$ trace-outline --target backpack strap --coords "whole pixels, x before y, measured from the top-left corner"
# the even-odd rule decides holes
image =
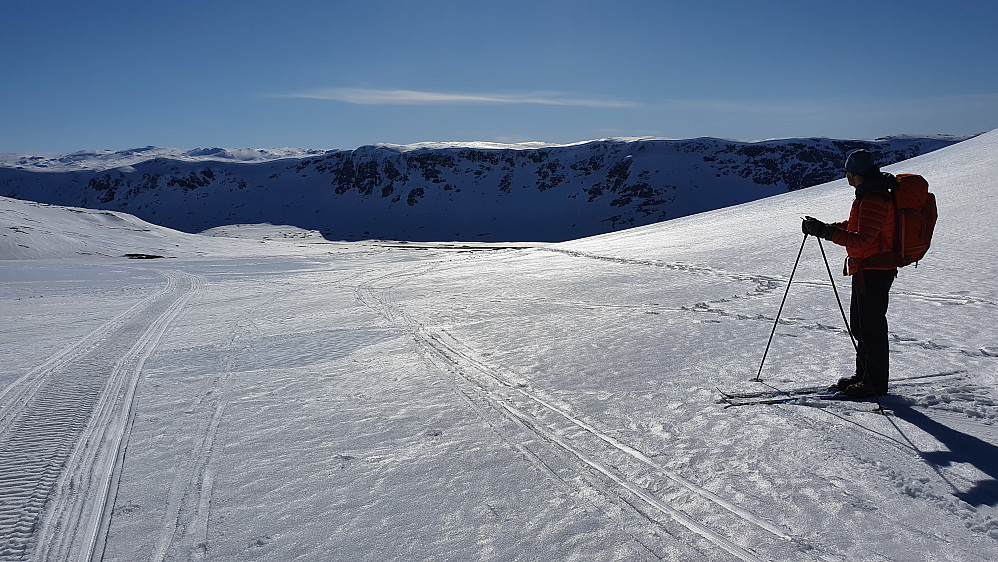
[[[904,250],[901,246],[904,235],[904,224],[901,220],[901,214],[898,208],[897,182],[894,187],[891,191],[891,205],[894,205],[894,264],[897,265],[897,257],[903,254]]]

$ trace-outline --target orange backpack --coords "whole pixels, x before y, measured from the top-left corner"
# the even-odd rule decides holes
[[[896,174],[897,185],[892,191],[895,208],[895,227],[894,246],[898,267],[902,267],[919,261],[925,254],[929,248],[933,231],[937,218],[937,210],[934,195],[928,191],[928,183],[923,177],[913,174]]]

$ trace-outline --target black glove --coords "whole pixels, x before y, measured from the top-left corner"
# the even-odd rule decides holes
[[[802,232],[805,234],[811,235],[831,241],[834,234],[837,229],[835,226],[827,224],[819,220],[812,217],[805,217],[802,222]]]

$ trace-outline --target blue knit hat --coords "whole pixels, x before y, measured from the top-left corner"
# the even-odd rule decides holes
[[[859,149],[848,154],[845,164],[846,171],[855,175],[864,176],[876,167],[873,156],[870,152],[864,149]]]

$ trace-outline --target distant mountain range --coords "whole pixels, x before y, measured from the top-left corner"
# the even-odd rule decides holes
[[[284,149],[200,149],[189,151],[151,147],[118,152],[105,151],[55,155],[0,154],[0,195],[50,204],[122,211],[158,225],[192,233],[230,224],[282,224],[318,231],[331,240],[369,239],[499,241],[563,241],[666,220],[824,183],[839,177],[846,153],[857,148],[869,148],[885,166],[970,138],[943,136],[924,137],[900,136],[869,141],[807,138],[744,142],[707,138],[683,140],[641,139],[611,139],[567,145],[470,143],[427,143],[416,145],[374,145],[347,151]]]

